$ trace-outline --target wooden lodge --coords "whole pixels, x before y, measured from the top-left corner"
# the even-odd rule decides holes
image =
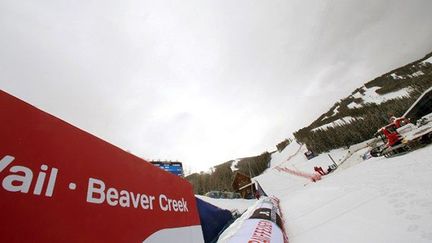
[[[232,186],[235,192],[236,192],[240,193],[241,197],[247,199],[249,199],[254,198],[255,192],[256,191],[254,183],[252,182],[250,177],[240,172],[236,172],[233,179]]]

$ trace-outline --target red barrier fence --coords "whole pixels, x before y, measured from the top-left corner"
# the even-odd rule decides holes
[[[275,167],[276,170],[284,172],[297,176],[303,177],[311,180],[314,182],[321,179],[321,175],[317,174],[312,174],[303,172],[290,169],[286,167],[280,167],[279,166]]]

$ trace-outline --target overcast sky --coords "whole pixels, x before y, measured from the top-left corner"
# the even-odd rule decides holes
[[[370,79],[423,56],[432,51],[432,1],[379,1],[375,0],[337,1],[212,0],[154,1],[132,0],[26,1],[0,0],[0,88],[111,143],[146,159],[178,160],[194,171],[207,170],[210,166],[236,158],[250,156],[275,149],[275,145],[315,119],[333,104]]]

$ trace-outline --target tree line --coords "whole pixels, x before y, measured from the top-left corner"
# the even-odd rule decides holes
[[[260,155],[240,159],[236,161],[232,160],[213,167],[211,168],[210,172],[206,172],[194,173],[185,177],[193,185],[194,193],[202,195],[210,191],[228,191],[233,192],[232,183],[234,178],[235,172],[239,171],[240,172],[246,175],[253,177],[260,175],[263,171],[267,169],[272,156],[269,152],[265,152]],[[233,166],[234,161],[237,163]]]
[[[351,102],[360,103],[361,99],[350,96],[335,103],[331,109],[309,125],[299,130],[294,133],[295,138],[301,143],[306,144],[307,148],[317,153],[319,153],[342,147],[349,146],[366,140],[372,138],[378,129],[388,124],[390,116],[401,117],[412,104],[424,91],[432,86],[432,64],[428,63],[423,63],[420,61],[432,56],[432,52],[422,59],[394,70],[371,81],[365,84],[364,88],[379,87],[376,93],[384,94],[406,88],[410,88],[410,95],[387,101],[378,105],[373,103],[362,104],[362,107],[349,109],[348,106]],[[338,125],[324,129],[314,129],[347,116],[352,116],[354,120],[343,125]],[[359,92],[363,94],[365,91],[363,87],[355,90],[352,94]],[[394,74],[403,77],[400,79],[394,79]],[[338,113],[334,114],[335,108],[338,108]]]

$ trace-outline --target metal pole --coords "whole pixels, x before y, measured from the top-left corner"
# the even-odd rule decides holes
[[[254,194],[252,180],[252,176],[250,166],[250,161],[248,161],[249,175],[250,176],[251,190],[252,197],[256,196]]]
[[[333,158],[332,158],[330,154],[328,154],[329,157],[332,161],[336,167],[338,166],[335,162]]]

